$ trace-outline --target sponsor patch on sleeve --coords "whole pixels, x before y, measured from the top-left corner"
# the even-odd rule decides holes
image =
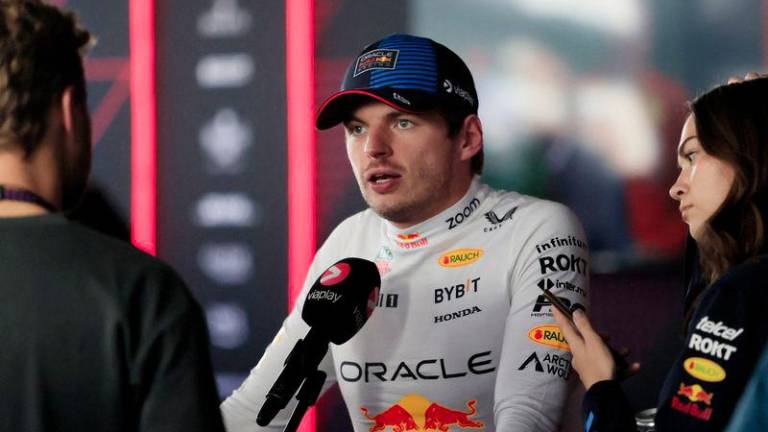
[[[565,380],[569,379],[571,368],[571,362],[567,355],[560,355],[552,353],[548,353],[541,355],[534,351],[524,360],[518,368],[521,371],[525,370],[548,374],[559,377]]]
[[[531,328],[528,333],[529,339],[538,344],[566,351],[570,351],[570,348],[564,336],[558,326],[549,324],[551,325],[542,325]]]
[[[712,400],[714,396],[714,392],[707,392],[700,384],[687,385],[684,383],[680,383],[677,394],[672,396],[671,406],[674,410],[703,421],[709,421],[712,414]]]
[[[718,382],[723,381],[726,377],[726,372],[720,365],[713,361],[702,357],[690,357],[684,360],[683,366],[686,372],[693,377],[706,382]]]

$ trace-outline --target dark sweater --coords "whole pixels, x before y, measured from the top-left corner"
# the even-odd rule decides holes
[[[0,431],[223,431],[208,349],[207,331],[201,310],[181,280],[168,266],[124,243],[98,234],[56,215],[0,219],[0,426]]]

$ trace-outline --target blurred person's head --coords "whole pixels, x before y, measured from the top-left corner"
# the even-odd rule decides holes
[[[348,67],[340,90],[325,101],[318,112],[316,124],[319,129],[327,129],[344,122],[347,152],[357,181],[367,204],[381,216],[400,226],[409,226],[435,215],[459,200],[466,191],[474,175],[481,173],[483,164],[481,123],[477,115],[478,100],[471,73],[463,61],[448,48],[427,38],[396,34],[366,46]]]
[[[74,14],[63,11],[40,0],[0,0],[0,155],[7,160],[13,159],[28,167],[46,167],[48,172],[37,172],[41,177],[53,176],[56,180],[43,180],[32,182],[44,190],[50,183],[58,183],[52,190],[40,191],[58,207],[66,209],[76,203],[85,188],[90,168],[90,124],[86,101],[86,87],[82,62],[82,56],[92,41],[91,34],[80,26]],[[10,179],[0,176],[0,182],[25,183],[24,179]]]
[[[681,167],[680,176],[669,192],[673,198],[679,201],[683,218],[698,246],[704,279],[710,284],[724,274],[727,269],[761,252],[765,245],[764,240],[768,192],[768,78],[720,86],[699,97],[691,103],[691,113],[684,126],[678,151],[678,160]]]

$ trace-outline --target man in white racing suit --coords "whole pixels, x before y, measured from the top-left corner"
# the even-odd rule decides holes
[[[419,431],[423,430],[558,431],[570,386],[570,356],[567,343],[554,323],[550,303],[542,294],[541,288],[550,289],[572,309],[586,307],[588,287],[588,248],[578,219],[563,205],[510,192],[495,190],[481,183],[479,176],[482,165],[482,129],[477,113],[477,96],[470,72],[456,53],[432,40],[398,33],[368,46],[350,65],[340,91],[329,98],[318,111],[317,126],[322,130],[343,122],[349,159],[362,193],[370,208],[343,221],[317,252],[298,302],[251,375],[221,406],[228,431],[257,431],[256,417],[291,348],[309,329],[300,316],[307,291],[325,269],[344,257],[361,257],[375,262],[383,279],[376,310],[360,332],[342,346],[333,345],[319,367],[328,374],[324,389],[338,382],[356,431]],[[263,430],[282,430],[293,408],[288,406]]]

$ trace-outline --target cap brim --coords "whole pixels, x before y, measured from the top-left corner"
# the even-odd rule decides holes
[[[355,89],[339,91],[325,100],[318,110],[316,117],[316,127],[320,130],[328,129],[348,119],[350,111],[360,106],[361,102],[367,99],[373,99],[403,112],[414,113],[427,111],[436,107],[438,103],[434,95],[429,95],[423,92],[410,90],[385,89]],[[398,100],[392,96],[396,93],[406,101]]]

